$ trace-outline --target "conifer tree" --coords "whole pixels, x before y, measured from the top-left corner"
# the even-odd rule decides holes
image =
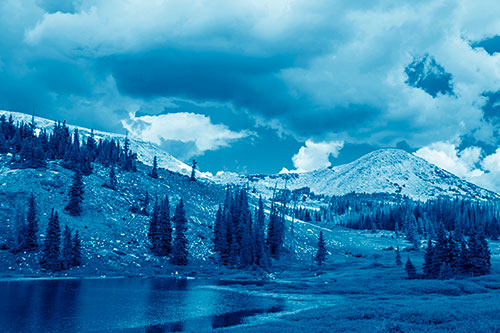
[[[67,225],[66,225],[63,232],[62,243],[62,252],[61,265],[62,269],[67,269],[72,265],[73,261],[73,242],[72,238],[71,231]]]
[[[110,189],[116,190],[118,182],[117,182],[115,170],[113,166],[110,167],[110,168],[108,181],[102,186],[109,188]]]
[[[192,164],[192,170],[190,178],[193,181],[197,180],[196,179],[196,172],[197,164],[196,160],[193,159]]]
[[[396,266],[400,267],[402,266],[402,262],[401,257],[399,246],[398,245],[395,252],[396,252],[395,260]]]
[[[151,175],[149,176],[155,179],[159,178],[158,177],[157,168],[158,170],[157,162],[157,158],[158,157],[154,156],[153,165],[152,169],[149,175]]]
[[[270,254],[273,258],[279,259],[281,251],[283,245],[284,227],[284,218],[278,214],[278,211],[274,203],[271,208],[270,216],[269,221],[267,242],[268,242]]]
[[[471,256],[470,251],[463,237],[460,241],[459,248],[459,257],[458,264],[457,273],[461,275],[470,275],[472,271],[471,262]]]
[[[258,203],[258,208],[255,220],[254,235],[254,244],[255,258],[254,260],[256,265],[261,266],[266,266],[266,261],[265,236],[264,232],[265,224],[265,219],[264,206],[263,201],[261,196]]]
[[[60,241],[61,233],[59,223],[58,213],[52,210],[47,228],[41,260],[40,264],[44,268],[51,271],[56,271],[60,270],[61,266],[60,261]]]
[[[83,192],[83,184],[82,177],[81,173],[77,170],[74,174],[73,178],[73,182],[71,188],[69,192],[69,202],[65,208],[69,215],[74,216],[80,216],[82,212]]]
[[[187,225],[187,221],[184,208],[183,200],[181,199],[175,210],[175,214],[173,219],[173,223],[175,227],[175,237],[173,245],[172,262],[175,265],[186,265],[188,261],[187,239],[186,237]]]
[[[407,261],[405,265],[405,269],[407,273],[408,277],[408,279],[413,279],[417,278],[417,274],[415,266],[413,264],[408,255]]]
[[[38,247],[37,232],[38,234],[38,221],[36,207],[35,198],[32,192],[28,201],[28,210],[26,220],[27,220],[26,229],[26,235],[25,246],[28,251],[35,251]]]
[[[153,208],[150,219],[148,232],[148,236],[151,246],[153,253],[155,253],[157,249],[158,241],[158,228],[159,212],[159,208],[158,201],[156,201],[153,206]]]
[[[222,207],[223,206],[219,205],[216,215],[216,219],[215,220],[213,229],[214,231],[214,247],[215,251],[221,254],[222,250],[223,250],[224,246],[222,243],[226,241],[226,237],[223,222],[223,212]]]
[[[320,231],[318,242],[318,248],[317,253],[315,259],[319,266],[323,265],[322,264],[326,259],[327,252],[325,243],[324,236],[322,231]]]
[[[159,210],[157,230],[158,230],[158,237],[156,246],[157,250],[157,255],[161,256],[165,256],[169,255],[172,251],[172,228],[170,220],[170,212],[168,196],[165,196],[164,200],[161,203]]]
[[[424,257],[424,261],[423,270],[425,278],[435,278],[437,274],[434,263],[435,258],[434,257],[434,249],[433,244],[431,239],[429,238],[427,243],[427,247],[425,251]]]
[[[81,242],[79,236],[78,230],[76,230],[73,238],[72,245],[72,265],[75,266],[80,266],[81,264],[81,257],[82,259],[81,250]]]

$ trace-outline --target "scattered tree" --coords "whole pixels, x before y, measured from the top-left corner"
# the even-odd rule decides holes
[[[315,259],[319,266],[323,265],[322,264],[326,259],[327,252],[325,243],[324,236],[322,231],[320,231],[318,242],[318,248],[317,253]]]
[[[409,256],[408,255],[407,261],[405,265],[405,269],[407,273],[408,277],[408,279],[415,279],[417,278],[417,274],[416,269],[412,262],[411,261]]]
[[[186,265],[188,261],[188,256],[186,232],[187,228],[187,221],[184,208],[183,200],[181,199],[175,210],[175,214],[173,218],[173,223],[175,227],[175,237],[173,245],[172,262],[175,265]]]
[[[155,179],[159,178],[158,177],[158,173],[157,171],[158,167],[157,162],[157,158],[158,157],[154,156],[153,165],[151,172],[150,172],[149,176]]]
[[[45,238],[43,250],[40,264],[44,268],[50,271],[57,271],[61,269],[60,256],[60,241],[61,233],[59,223],[58,213],[52,209],[50,216]]]
[[[80,216],[82,212],[83,192],[83,184],[82,177],[81,173],[77,170],[74,174],[73,178],[73,182],[71,188],[69,192],[69,202],[65,208],[69,215],[74,216]]]

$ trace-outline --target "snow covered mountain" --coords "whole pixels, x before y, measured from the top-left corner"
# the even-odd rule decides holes
[[[166,152],[156,145],[152,143],[139,140],[133,138],[129,138],[130,145],[130,149],[138,154],[138,160],[147,165],[152,165],[154,156],[157,156],[159,168],[160,167],[183,174],[188,175],[191,173],[191,167]],[[7,119],[12,115],[13,121],[31,123],[32,119],[32,116],[27,114],[2,110],[0,110],[0,116],[5,115]],[[124,135],[99,131],[94,131],[94,136],[96,140],[103,139],[113,139],[118,141],[123,145],[126,136]],[[45,129],[49,131],[53,129],[54,125],[54,120],[39,117],[35,117],[36,126],[38,130]],[[90,136],[91,130],[87,128],[67,124],[71,131],[77,128],[81,137],[85,137]],[[201,172],[196,175],[202,178],[207,178],[211,177],[211,173],[205,173]]]
[[[405,195],[418,200],[425,200],[442,196],[458,196],[483,199],[500,199],[499,195],[468,182],[420,158],[405,151],[396,149],[381,149],[365,155],[351,163],[305,173],[290,173],[266,176],[262,175],[242,176],[218,174],[215,179],[221,182],[228,180],[241,184],[247,184],[251,187],[255,187],[257,191],[269,194],[274,187],[281,188],[287,187],[292,190],[307,187],[316,194],[335,195],[343,195],[351,192],[362,193],[393,193]]]

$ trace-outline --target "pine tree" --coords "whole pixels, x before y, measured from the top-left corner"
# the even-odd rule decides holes
[[[434,249],[433,244],[431,239],[429,238],[427,243],[427,247],[425,251],[424,257],[424,261],[423,270],[425,278],[435,278],[436,276],[435,268],[434,263],[435,258],[434,257]]]
[[[396,266],[400,267],[402,266],[402,262],[400,252],[399,246],[397,246],[396,251],[396,256],[395,258]]]
[[[75,266],[80,266],[81,264],[81,257],[82,259],[81,250],[81,242],[79,236],[78,230],[76,230],[73,238],[72,245],[72,265]]]
[[[256,265],[261,266],[266,266],[266,261],[265,236],[264,232],[265,224],[265,217],[264,206],[263,201],[261,196],[258,203],[258,208],[255,220],[254,235],[254,252],[255,258],[254,260]]]
[[[415,266],[413,264],[408,255],[407,261],[405,265],[405,269],[407,273],[408,277],[408,279],[415,279],[417,278],[417,274]]]
[[[461,275],[470,275],[472,271],[471,262],[471,256],[470,251],[464,238],[462,237],[460,241],[459,248],[460,251],[459,256],[457,273]]]
[[[158,222],[157,229],[158,233],[157,248],[157,254],[160,256],[165,256],[169,255],[172,251],[172,229],[170,219],[170,212],[168,196],[165,196],[165,199],[161,203],[159,210]]]
[[[267,243],[268,241],[269,249],[270,253],[274,258],[279,259],[283,243],[284,229],[284,221],[283,217],[279,215],[275,205],[273,204],[271,208],[270,216],[269,221]]]
[[[157,158],[158,157],[154,156],[153,165],[152,169],[149,175],[153,178],[156,179],[158,178],[157,167],[158,169],[157,162]]]
[[[64,230],[63,233],[63,240],[61,264],[62,269],[67,269],[72,265],[73,261],[73,245],[71,231],[67,225],[66,225]]]
[[[172,262],[175,265],[186,265],[188,261],[187,238],[186,239],[187,224],[187,220],[185,216],[184,206],[182,198],[176,208],[175,213],[173,220],[175,227],[175,237],[173,245]]]
[[[150,219],[148,233],[148,239],[149,239],[152,251],[156,254],[158,242],[158,228],[159,212],[159,208],[158,201],[156,201],[153,206],[153,208]]]
[[[315,259],[319,266],[323,265],[322,264],[326,259],[327,252],[325,243],[324,236],[322,231],[320,231],[318,242],[318,248],[317,253]]]
[[[219,255],[221,254],[224,248],[224,244],[222,243],[226,242],[226,237],[224,227],[223,212],[222,207],[223,206],[219,205],[216,215],[216,219],[215,220],[213,229],[214,231],[214,247],[215,251],[219,253]]]
[[[29,251],[35,251],[38,247],[37,232],[38,234],[38,221],[36,207],[35,198],[32,192],[28,201],[28,210],[26,220],[27,220],[26,229],[26,233],[25,248]]]
[[[197,164],[196,160],[193,159],[192,164],[192,170],[190,179],[193,181],[197,180],[196,179],[196,172]]]
[[[52,210],[49,221],[44,242],[44,245],[40,264],[44,268],[51,271],[56,271],[60,270],[61,266],[60,261],[60,235],[61,233],[59,223],[58,213]]]
[[[73,182],[71,188],[69,192],[69,202],[65,208],[69,215],[74,216],[80,216],[82,212],[83,192],[83,184],[82,177],[81,173],[77,170],[74,174],[73,178]]]
[[[110,189],[116,190],[118,182],[117,182],[115,170],[113,166],[110,167],[110,168],[108,181],[104,184],[102,185]]]

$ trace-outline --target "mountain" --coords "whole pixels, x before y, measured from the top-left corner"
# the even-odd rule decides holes
[[[228,181],[238,183],[242,185],[246,184],[260,192],[270,194],[274,187],[281,188],[285,186],[291,190],[307,187],[316,194],[333,195],[341,195],[353,192],[358,193],[391,193],[405,195],[413,199],[425,200],[442,196],[454,197],[458,196],[477,199],[500,199],[499,195],[468,182],[420,158],[405,151],[396,149],[380,149],[365,155],[351,163],[314,171],[302,173],[288,173],[276,175],[260,175],[242,176],[217,174],[216,179],[220,182]]]

